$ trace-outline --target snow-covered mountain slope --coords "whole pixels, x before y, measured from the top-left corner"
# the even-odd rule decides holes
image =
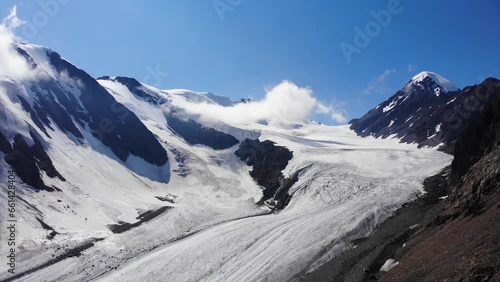
[[[148,210],[159,205],[153,196],[163,193],[161,188],[170,180],[170,170],[166,151],[136,115],[120,104],[91,77],[49,49],[39,46],[14,43],[9,57],[3,60],[19,59],[28,64],[29,70],[20,76],[0,77],[0,134],[4,144],[0,150],[0,179],[6,179],[8,169],[15,168],[17,193],[16,215],[19,229],[18,237],[20,248],[33,246],[41,249],[49,231],[44,229],[41,220],[58,230],[61,239],[71,245],[80,243],[80,239],[97,236],[103,231],[107,232],[106,225],[122,220],[129,221],[136,218],[138,210]],[[3,226],[6,222],[7,199],[6,186],[2,186],[0,197],[0,218]]]
[[[198,100],[186,91],[159,90],[130,78],[106,77],[95,80],[47,48],[24,44],[19,46],[24,59],[32,64],[29,78],[1,78],[0,97],[0,179],[7,179],[13,152],[21,156],[13,160],[21,160],[35,168],[28,176],[39,175],[44,186],[54,189],[35,189],[18,175],[16,216],[18,220],[16,276],[8,274],[4,256],[0,261],[0,279],[22,281],[138,281],[286,281],[305,271],[313,269],[333,256],[353,246],[352,241],[367,235],[404,203],[416,198],[422,193],[422,180],[452,162],[450,156],[432,149],[422,149],[392,140],[359,137],[346,126],[333,127],[312,123],[287,122],[247,123],[208,120],[190,112],[188,108],[205,103],[225,107],[235,107],[233,102],[225,104],[213,98]],[[298,173],[298,180],[289,189],[290,201],[286,209],[273,213],[269,208],[257,204],[263,192],[250,175],[251,167],[235,155],[239,142],[247,138],[272,141],[294,153],[282,174],[287,177]],[[6,211],[7,195],[2,187],[0,208]],[[6,237],[6,215],[1,212],[2,238]],[[17,134],[23,137],[28,147],[14,140]],[[47,155],[58,174],[50,168]],[[0,251],[4,252],[7,246],[2,243]],[[183,126],[189,126],[189,132],[183,131]]]
[[[451,153],[455,142],[458,138],[461,131],[473,120],[477,119],[491,92],[485,90],[491,88],[490,83],[487,79],[481,84],[464,88],[460,90],[446,79],[439,75],[431,72],[422,72],[413,78],[400,90],[387,100],[383,102],[360,118],[350,121],[351,129],[355,131],[361,136],[372,136],[384,138],[394,137],[406,143],[415,143],[421,146],[437,147],[446,152]]]
[[[196,103],[202,103],[202,102],[218,104],[222,106],[230,106],[235,103],[228,98],[223,96],[216,95],[212,93],[208,92],[195,92],[190,90],[182,89],[173,89],[164,91],[172,95],[177,95],[185,97],[188,101]]]

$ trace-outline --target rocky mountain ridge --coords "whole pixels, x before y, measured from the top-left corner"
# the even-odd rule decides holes
[[[413,237],[409,239],[406,248],[402,248],[397,255],[398,266],[381,277],[380,281],[440,281],[444,279],[448,281],[500,281],[500,275],[500,188],[500,81],[488,78],[487,83],[488,98],[479,118],[471,122],[463,131],[455,146],[454,157],[448,181],[448,194],[440,212],[433,222],[421,230]],[[434,250],[434,256],[429,256]],[[423,259],[427,255],[430,259]],[[438,247],[439,252],[435,252]]]
[[[480,84],[466,87],[461,90],[445,83],[451,90],[442,87],[431,78],[436,76],[426,72],[417,75],[418,79],[410,80],[407,85],[359,119],[354,119],[349,122],[351,129],[361,136],[373,136],[379,138],[396,138],[405,143],[416,143],[420,147],[436,147],[443,151],[453,154],[454,144],[459,137],[462,129],[466,127],[470,122],[478,118],[481,111],[488,101],[491,91],[487,91],[496,80],[492,78],[487,79]],[[436,90],[440,88],[438,96]]]

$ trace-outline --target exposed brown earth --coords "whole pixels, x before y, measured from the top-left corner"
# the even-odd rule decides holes
[[[399,260],[399,265],[380,277],[379,281],[492,281],[500,281],[500,205],[500,194],[497,190],[488,203],[486,210],[479,216],[457,219],[443,226],[436,226],[426,230],[412,238],[407,244],[406,249],[410,250],[406,253],[402,252],[402,256]]]
[[[407,245],[409,250],[406,254],[403,249],[399,265],[382,277],[381,281],[500,281],[500,160],[500,148],[498,148],[473,166],[465,176],[451,190],[450,198],[444,206],[442,211],[433,224],[421,233],[412,238]]]

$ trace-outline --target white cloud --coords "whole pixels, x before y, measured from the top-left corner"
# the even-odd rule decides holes
[[[345,104],[345,102],[341,103],[338,103],[334,101],[328,106],[320,102],[317,102],[316,109],[317,113],[330,115],[330,118],[334,121],[340,124],[344,124],[347,123],[347,113],[346,111],[342,109],[343,104]]]
[[[385,83],[386,79],[391,75],[395,73],[397,71],[394,69],[386,69],[383,73],[378,76],[374,81],[377,83]]]
[[[343,112],[333,112],[331,115],[331,119],[335,121],[340,124],[344,124],[347,123],[347,119]]]
[[[15,43],[16,39],[14,32],[14,30],[18,27],[25,23],[17,18],[16,6],[14,6],[7,17],[3,19],[0,25],[0,77],[8,77],[12,79],[27,79],[32,78],[37,74],[31,68],[31,67],[25,58],[17,52]]]
[[[362,92],[364,94],[383,94],[389,91],[393,91],[394,90],[388,87],[386,82],[389,77],[397,71],[394,69],[386,69],[383,73],[374,78]]]
[[[327,106],[320,102],[317,102],[316,107],[316,112],[320,114],[329,114],[331,112],[332,108],[329,106]]]
[[[8,16],[2,20],[2,26],[3,26],[12,34],[15,28],[16,28],[26,23],[17,17],[17,8],[15,5],[11,10]]]
[[[232,124],[248,124],[261,121],[282,122],[303,122],[308,120],[311,114],[316,113],[330,115],[338,122],[344,120],[337,115],[333,116],[333,107],[326,106],[320,102],[314,97],[312,89],[305,87],[300,87],[289,81],[285,80],[279,84],[266,90],[266,94],[263,100],[237,104],[229,107],[224,107],[216,104],[200,103],[189,103],[189,105],[179,105],[183,108],[190,114],[199,115],[201,119],[207,122],[214,122],[221,121]]]
[[[71,78],[67,70],[61,70],[63,71],[59,72],[59,78],[68,85],[72,87],[79,88],[81,88],[80,89],[85,87],[84,83],[78,78]]]

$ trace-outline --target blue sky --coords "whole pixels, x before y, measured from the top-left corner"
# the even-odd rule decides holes
[[[310,1],[300,0],[159,0],[141,1],[53,0],[23,1],[1,0],[0,11],[4,17],[16,3],[18,16],[28,23],[17,32],[28,41],[50,47],[94,76],[115,75],[129,76],[164,89],[181,88],[212,92],[235,99],[251,97],[258,99],[265,95],[264,88],[277,84],[286,79],[300,86],[312,88],[316,97],[326,104],[332,104],[349,119],[361,116],[374,106],[387,98],[400,88],[414,75],[423,70],[434,71],[454,82],[459,87],[477,83],[489,76],[500,77],[500,56],[499,52],[500,2],[496,0],[471,1],[461,0],[432,1],[428,0],[335,1],[323,0]],[[355,43],[356,26],[368,36],[369,42]],[[340,44],[357,49],[347,60]],[[314,116],[320,121],[331,124],[336,123],[327,116]],[[373,13],[382,15],[378,22]]]

